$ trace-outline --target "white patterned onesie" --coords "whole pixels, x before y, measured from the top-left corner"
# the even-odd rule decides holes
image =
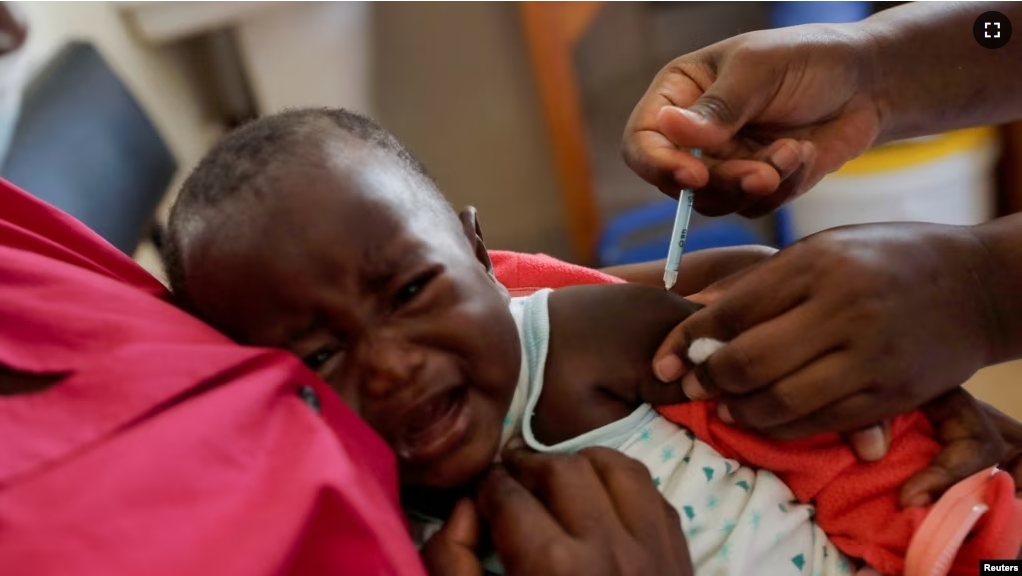
[[[533,435],[530,420],[541,393],[550,331],[547,302],[551,290],[544,290],[524,298],[513,298],[510,307],[519,331],[523,360],[518,385],[505,421],[502,445],[514,436],[521,435],[529,447],[537,451],[571,453],[587,447],[600,446],[615,449],[645,464],[659,490],[678,511],[697,576],[811,576],[850,575],[854,571],[848,559],[834,547],[815,521],[812,506],[799,503],[789,488],[775,475],[765,470],[752,470],[724,457],[685,429],[663,418],[648,404],[639,407],[625,418],[551,447],[541,444]],[[499,565],[492,557],[486,564],[488,571],[501,573]]]

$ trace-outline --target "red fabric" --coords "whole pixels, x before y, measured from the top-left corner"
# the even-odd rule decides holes
[[[861,463],[836,434],[829,434],[798,441],[783,442],[765,439],[727,425],[717,418],[713,402],[691,402],[657,408],[664,417],[687,428],[723,455],[748,465],[775,472],[792,490],[802,503],[814,502],[818,524],[842,551],[867,563],[884,574],[902,574],[905,554],[912,537],[925,515],[926,509],[898,509],[897,491],[913,474],[927,467],[939,450],[932,428],[920,411],[894,419],[892,426],[892,442],[888,456],[878,463]],[[1022,510],[1014,495],[1014,483],[1003,471],[988,488],[989,512],[981,519],[957,556],[951,574],[977,574],[980,559],[1014,558],[1022,545]],[[575,284],[609,283],[622,281],[590,269],[561,262],[548,257],[509,253],[491,253],[497,278],[514,293],[523,295],[544,287],[555,288]]]
[[[489,253],[495,276],[511,292],[512,296],[527,295],[544,288],[559,288],[576,285],[591,284],[623,283],[624,281],[596,270],[567,263],[543,254],[524,254],[506,251],[490,251]]]
[[[0,367],[28,373],[62,375],[58,383],[40,392],[0,397],[0,574],[161,575],[198,574],[250,575],[331,573],[415,575],[424,573],[398,509],[396,475],[392,455],[383,442],[312,373],[289,354],[241,347],[166,302],[166,290],[140,267],[68,216],[0,180]],[[319,416],[295,394],[301,385],[311,386],[321,399]]]

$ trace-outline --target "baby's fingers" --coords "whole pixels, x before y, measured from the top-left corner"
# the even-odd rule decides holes
[[[911,507],[926,506],[936,501],[945,491],[967,475],[952,474],[949,470],[934,464],[917,473],[903,485],[899,495],[899,504],[903,507]]]
[[[932,424],[943,447],[930,466],[917,474],[902,487],[899,500],[903,506],[920,506],[932,503],[954,484],[977,472],[998,464],[1006,450],[1006,444],[1001,434],[979,405],[964,389],[959,388],[932,401],[922,408]]]

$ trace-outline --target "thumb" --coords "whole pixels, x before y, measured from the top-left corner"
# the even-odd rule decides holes
[[[478,513],[473,502],[469,499],[463,499],[457,503],[449,518],[442,528],[425,543],[420,553],[428,573],[432,576],[481,576],[482,570],[476,552],[480,537],[480,525]]]
[[[654,355],[653,362],[653,371],[658,380],[665,384],[674,382],[681,378],[687,371],[683,358],[687,349],[687,338],[682,326],[678,325],[666,336]]]
[[[848,441],[852,449],[861,461],[874,462],[884,458],[890,446],[890,421],[885,421],[881,424],[868,427],[848,434]]]
[[[775,78],[759,78],[760,74],[723,73],[693,104],[686,108],[667,106],[658,112],[657,122],[662,134],[677,146],[684,148],[710,148],[722,146],[732,139],[738,131],[757,116],[766,105],[768,96],[772,91],[765,88],[777,83]]]
[[[479,540],[480,525],[478,513],[472,500],[468,498],[464,498],[457,503],[442,530],[445,534],[445,538],[452,543],[470,550],[474,550],[478,544]]]

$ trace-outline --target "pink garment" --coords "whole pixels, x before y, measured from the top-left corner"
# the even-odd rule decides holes
[[[399,514],[395,468],[391,451],[324,383],[288,354],[238,346],[204,324],[168,304],[164,288],[140,267],[69,216],[0,180],[0,367],[25,373],[61,375],[59,383],[37,393],[0,396],[0,574],[151,575],[389,574],[416,575],[425,573]],[[315,391],[322,405],[319,415],[298,396],[301,386]]]

